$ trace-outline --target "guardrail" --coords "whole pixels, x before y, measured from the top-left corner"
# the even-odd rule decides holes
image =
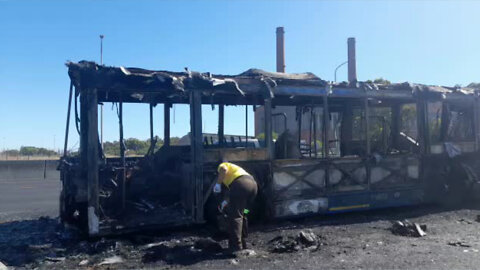
[[[58,160],[8,160],[6,161],[0,161],[0,181],[3,180],[31,179],[59,179],[59,173],[57,170]]]

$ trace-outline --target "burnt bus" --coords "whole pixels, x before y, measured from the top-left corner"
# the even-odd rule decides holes
[[[71,81],[66,128],[65,149],[59,167],[63,189],[60,196],[60,214],[62,222],[76,225],[92,236],[202,223],[216,215],[216,203],[211,191],[216,179],[216,166],[225,159],[243,167],[255,177],[260,189],[252,214],[267,219],[411,205],[427,202],[455,200],[476,196],[479,168],[478,92],[473,89],[419,85],[406,83],[382,85],[368,82],[332,83],[322,80],[311,73],[297,74],[273,73],[252,69],[236,76],[214,75],[209,73],[156,71],[136,68],[109,67],[90,62],[83,61],[66,63]],[[124,141],[123,106],[127,103],[143,103],[150,108],[150,119],[138,119],[150,122],[150,148],[145,156],[127,156]],[[114,103],[117,112],[120,149],[117,157],[107,157],[103,151],[98,132],[98,104]],[[189,144],[179,145],[170,142],[170,115],[173,104],[186,104],[190,110]],[[232,106],[245,106],[246,132],[236,140],[224,134],[224,123],[239,120],[225,118],[225,107]],[[206,137],[202,133],[202,106],[210,106],[218,112],[218,135]],[[152,118],[155,106],[163,108],[164,143],[158,149],[153,127],[157,120]],[[71,116],[78,132],[80,144],[78,153],[70,154],[67,150]],[[255,114],[256,138],[248,137],[248,111]]]

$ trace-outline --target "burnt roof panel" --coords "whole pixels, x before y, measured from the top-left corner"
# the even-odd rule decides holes
[[[104,98],[107,94],[99,95],[99,99],[107,101],[115,101],[121,92],[130,95],[134,93],[146,94],[149,98],[139,102],[148,102],[179,99],[184,100],[188,98],[187,93],[191,91],[201,91],[205,96],[244,97],[251,100],[279,96],[289,97],[300,96],[320,96],[325,95],[328,82],[319,78],[312,73],[301,73],[295,74],[268,72],[258,69],[250,69],[238,75],[218,75],[190,71],[180,72],[150,70],[132,67],[110,67],[87,61],[81,61],[77,63],[67,62],[69,76],[76,87],[81,89],[95,88],[102,92],[114,92],[108,100]],[[353,83],[342,82],[331,84],[332,90],[329,95],[340,97],[344,96],[355,97],[362,97],[362,96],[399,98],[412,97],[418,93],[425,94],[459,96],[471,95],[475,93],[474,89],[423,85],[409,83],[377,84],[370,82],[357,82]]]

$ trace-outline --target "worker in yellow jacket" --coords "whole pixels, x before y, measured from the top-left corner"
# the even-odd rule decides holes
[[[254,178],[240,166],[227,162],[223,162],[218,167],[218,179],[213,191],[220,194],[222,185],[228,189],[228,199],[222,202],[222,203],[219,209],[227,214],[229,239],[229,250],[233,252],[243,249],[246,249],[246,244],[245,237],[247,236],[248,224],[244,213],[247,206],[252,204],[257,194],[257,184]]]

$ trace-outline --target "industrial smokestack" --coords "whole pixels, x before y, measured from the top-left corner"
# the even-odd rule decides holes
[[[284,29],[283,27],[277,27],[276,32],[276,62],[277,66],[276,71],[279,72],[284,73],[285,71],[285,58]]]
[[[348,80],[350,83],[355,82],[357,81],[356,64],[356,59],[355,42],[355,38],[351,37],[352,38],[348,38],[348,43],[347,41],[348,47]]]

